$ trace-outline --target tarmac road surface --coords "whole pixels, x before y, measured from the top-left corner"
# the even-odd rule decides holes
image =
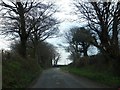
[[[82,77],[78,77],[70,74],[68,73],[63,72],[59,69],[61,68],[52,68],[44,71],[43,72],[34,83],[31,88],[110,88],[106,86],[92,81],[88,79]]]

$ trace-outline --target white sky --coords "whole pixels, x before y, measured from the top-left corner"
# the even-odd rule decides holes
[[[72,21],[77,19],[77,16],[74,15],[70,12],[72,12],[72,8],[70,7],[71,5],[72,0],[54,0],[56,1],[56,5],[59,6],[60,12],[56,13],[56,15],[55,16],[61,20],[65,22],[63,22],[61,23],[59,28],[60,32],[60,34],[62,34],[69,30],[69,28],[77,24],[78,26],[78,24]],[[61,54],[61,58],[58,63],[59,64],[69,64],[71,61],[67,59],[67,58],[69,54],[70,53],[64,52],[66,51],[62,48],[58,48],[58,49]],[[50,43],[55,45],[56,47],[58,43],[59,44],[63,44],[64,42],[64,36],[60,36],[59,38],[53,39],[55,38],[46,40]]]
[[[11,42],[4,39],[5,38],[0,37],[0,51],[2,49],[9,50],[10,43]]]
[[[56,5],[59,6],[60,12],[56,13],[55,16],[61,20],[65,22],[63,22],[61,23],[59,28],[60,32],[60,35],[64,34],[65,32],[69,31],[70,28],[74,26],[79,26],[79,24],[74,21],[78,19],[77,15],[76,15],[72,13],[74,10],[72,5],[72,1],[74,0],[54,0],[56,1]],[[58,49],[61,54],[61,58],[58,63],[59,64],[67,64],[71,63],[71,61],[67,59],[69,54],[70,53],[66,52],[62,47],[61,49],[58,45],[59,44],[66,44],[64,37],[64,35],[57,38],[49,39],[47,41],[52,44],[56,46],[58,46],[59,48]]]

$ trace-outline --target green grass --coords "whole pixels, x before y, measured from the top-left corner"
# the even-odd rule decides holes
[[[24,88],[28,86],[39,74],[41,71],[41,67],[40,69],[39,65],[37,65],[34,59],[29,59],[31,58],[27,59],[24,59],[18,56],[15,57],[11,59],[13,60],[9,60],[3,61],[2,68],[2,84],[3,88]]]
[[[120,86],[120,77],[117,77],[115,76],[110,72],[103,70],[104,71],[96,70],[94,66],[87,66],[85,67],[80,68],[70,67],[66,67],[62,68],[62,70],[67,71],[73,74],[84,77],[88,78],[101,83],[111,86],[116,87]]]

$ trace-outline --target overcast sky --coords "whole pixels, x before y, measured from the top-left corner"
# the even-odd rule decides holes
[[[79,24],[73,21],[77,20],[77,16],[72,13],[73,9],[72,4],[72,0],[55,0],[57,6],[59,6],[60,12],[56,13],[55,16],[62,21],[63,21],[60,25],[59,27],[60,33],[59,33],[61,36],[57,38],[50,39],[46,40],[50,43],[56,45],[54,46],[58,46],[58,49],[61,54],[61,58],[58,63],[59,64],[67,64],[71,62],[71,61],[67,59],[69,54],[68,52],[67,52],[62,48],[57,45],[60,44],[66,44],[65,40],[64,35],[65,32],[69,31],[70,28],[74,26],[78,26]]]

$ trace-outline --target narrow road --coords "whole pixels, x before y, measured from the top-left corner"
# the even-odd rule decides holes
[[[52,69],[45,70],[40,76],[37,80],[32,87],[29,88],[107,88],[107,86],[102,85],[87,79],[81,77],[81,78],[70,74],[68,73],[63,72],[59,69],[61,68],[50,68]]]

